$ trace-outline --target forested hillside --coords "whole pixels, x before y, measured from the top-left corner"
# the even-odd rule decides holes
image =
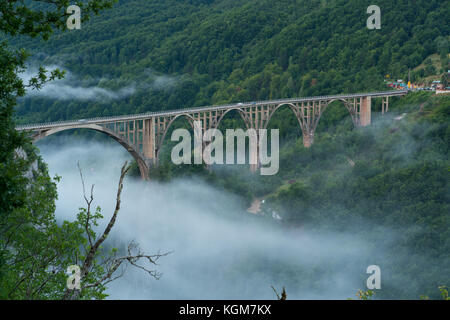
[[[372,242],[374,247],[385,247],[389,248],[366,262],[377,261],[382,265],[384,289],[376,293],[379,299],[418,299],[420,295],[426,294],[433,298],[439,298],[438,285],[449,285],[450,265],[450,197],[450,170],[449,161],[450,139],[450,97],[421,92],[411,94],[392,103],[388,114],[375,113],[372,126],[355,130],[345,108],[338,104],[325,113],[311,148],[305,148],[294,116],[288,108],[274,119],[273,128],[281,128],[282,144],[280,152],[280,173],[272,176],[252,175],[245,166],[229,166],[226,171],[218,167],[210,172],[196,166],[174,166],[167,153],[160,167],[152,172],[152,178],[166,181],[181,176],[202,176],[213,185],[244,197],[247,201],[247,207],[255,199],[262,201],[260,214],[269,221],[277,221],[286,228],[291,229],[323,231],[334,231],[353,234]],[[298,277],[290,286],[309,286],[316,284],[317,276]],[[322,274],[333,271],[326,265],[313,271]],[[230,124],[239,126],[239,121],[230,120]]]
[[[19,122],[33,122],[112,115],[214,104],[226,102],[373,90],[384,88],[383,79],[386,74],[397,78],[404,77],[409,69],[420,65],[430,54],[442,54],[441,72],[448,69],[449,28],[448,19],[450,8],[447,1],[438,0],[424,1],[378,1],[382,15],[382,26],[380,30],[368,30],[366,26],[368,1],[284,0],[271,1],[197,0],[120,0],[114,7],[82,25],[83,29],[57,34],[47,42],[39,40],[14,41],[13,44],[24,47],[31,51],[35,60],[45,64],[62,66],[70,72],[66,85],[78,88],[110,89],[117,94],[82,96],[64,95],[64,90],[58,95],[39,95],[22,100],[17,116]]]
[[[237,187],[239,193],[250,190],[250,195],[266,199],[261,210],[269,218],[275,212],[283,218],[282,223],[289,227],[319,230],[336,230],[355,233],[373,242],[374,246],[387,246],[391,248],[381,256],[372,258],[383,264],[385,288],[377,295],[386,299],[404,298],[415,299],[424,293],[438,298],[436,287],[440,284],[447,285],[450,274],[450,213],[449,162],[450,134],[449,118],[450,114],[450,97],[434,97],[423,93],[409,95],[396,103],[390,115],[379,119],[369,128],[362,130],[349,130],[346,121],[330,122],[327,129],[318,135],[314,146],[308,150],[303,147],[300,140],[284,147],[281,156],[280,164],[281,172],[275,177],[259,177],[242,179],[238,175],[222,177],[225,188]]]
[[[31,65],[59,66],[69,71],[66,79],[40,94],[33,92],[20,100],[16,114],[17,123],[39,122],[165,110],[230,102],[379,90],[385,90],[384,77],[406,78],[410,68],[412,80],[422,76],[419,66],[431,56],[439,58],[436,74],[449,70],[450,27],[448,23],[450,9],[449,0],[381,0],[376,3],[381,9],[382,22],[380,30],[368,30],[366,26],[368,1],[360,0],[179,0],[119,0],[114,7],[82,25],[83,29],[55,34],[48,43],[37,39],[9,39],[12,45],[25,48],[32,53]],[[174,166],[168,158],[169,154],[163,152],[159,168],[151,170],[151,178],[167,181],[174,177],[200,175],[214,185],[242,196],[249,206],[254,198],[265,199],[261,213],[271,223],[275,223],[272,215],[277,214],[283,227],[313,230],[330,230],[355,233],[376,245],[391,248],[376,259],[382,259],[385,289],[378,294],[380,298],[418,298],[422,293],[437,299],[439,285],[449,285],[450,274],[449,157],[450,129],[449,124],[450,98],[423,92],[391,99],[390,112],[381,118],[379,101],[373,101],[373,126],[355,130],[346,109],[338,103],[331,106],[320,120],[313,147],[304,149],[297,121],[288,108],[280,110],[271,121],[269,128],[281,129],[280,173],[274,176],[251,175],[246,168],[235,166],[229,169],[208,171],[200,166]],[[244,127],[241,119],[227,116],[220,127]],[[316,278],[307,275],[291,285],[302,286],[302,281],[310,283]],[[323,266],[318,272],[328,272],[327,266]]]

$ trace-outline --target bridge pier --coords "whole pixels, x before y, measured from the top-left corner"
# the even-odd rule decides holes
[[[241,115],[246,125],[249,135],[249,164],[251,173],[256,173],[260,167],[260,160],[259,156],[260,142],[259,129],[265,129],[270,118],[270,106],[264,105],[253,105],[243,110]]]
[[[389,104],[389,96],[385,97],[382,97],[382,114],[383,116],[385,112],[388,112]]]
[[[361,97],[360,111],[359,118],[359,127],[363,127],[367,126],[371,124],[371,99],[370,95],[365,97]]]
[[[249,152],[249,156],[250,172],[253,173],[257,172],[260,166],[259,155],[259,136],[257,133],[256,138],[256,147],[254,148],[253,149],[250,145]]]
[[[314,141],[314,133],[304,133],[303,136],[303,144],[305,148],[310,148],[312,145]]]
[[[138,166],[141,176],[142,179],[145,180],[149,180],[149,168],[150,168],[147,163],[144,163],[140,161],[137,161]]]
[[[155,132],[155,120],[154,118],[151,118],[143,120],[142,145],[142,152],[145,159],[156,159],[156,155]]]

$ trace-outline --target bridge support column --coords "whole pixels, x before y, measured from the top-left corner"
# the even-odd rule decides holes
[[[249,152],[249,158],[250,168],[250,172],[254,173],[258,170],[260,166],[259,157],[259,139],[258,134],[256,134],[256,138],[253,138],[255,142],[256,140],[256,147],[253,147],[253,149],[250,145]],[[252,138],[252,137],[251,136],[250,141]],[[250,144],[252,143],[251,141]]]
[[[146,159],[153,160],[153,165],[157,165],[156,156],[155,133],[155,120],[154,118],[150,118],[143,121],[143,139],[142,143],[143,147],[143,154]]]
[[[303,132],[303,144],[305,148],[310,148],[312,145],[314,141],[314,133],[309,133],[305,132],[304,134]]]
[[[389,96],[385,96],[387,97],[382,97],[382,114],[383,114],[388,112],[389,102]]]
[[[46,131],[39,131],[36,133],[31,135],[31,136],[33,143],[34,143],[43,138],[46,137]]]
[[[367,126],[371,124],[371,98],[372,97],[368,96],[366,97],[362,97],[361,100],[360,108],[359,121],[359,126],[363,127]]]
[[[321,116],[324,109],[326,108],[327,104],[325,101],[313,101],[311,102],[302,102],[301,105],[297,104],[291,107],[300,125],[303,137],[303,144],[305,148],[310,148],[314,141],[314,134],[317,127],[318,122]]]
[[[206,170],[210,171],[210,172],[212,171],[211,164],[210,165],[211,159],[210,154],[205,152],[205,149],[206,151],[208,147],[209,148],[212,142],[207,142],[209,143],[202,143],[202,158],[205,165]]]
[[[141,176],[142,179],[145,180],[149,180],[150,176],[149,171],[150,171],[150,167],[146,160],[145,163],[141,161],[137,161],[137,162]]]
[[[266,127],[269,120],[270,106],[261,105],[259,106],[252,106],[245,109],[243,115],[242,115],[248,131],[249,133],[249,139],[250,143],[249,154],[250,172],[253,173],[257,172],[260,167],[259,150],[260,137],[259,136],[259,129],[267,128]]]

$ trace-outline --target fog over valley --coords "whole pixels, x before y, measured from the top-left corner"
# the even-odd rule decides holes
[[[305,311],[297,307],[294,300],[449,300],[450,281],[450,36],[448,22],[450,1],[434,0],[400,1],[379,0],[376,4],[358,0],[79,0],[0,0],[0,279],[0,300],[153,300],[148,311],[183,317],[266,313],[269,305],[274,319],[282,318],[280,310],[291,314]],[[314,314],[337,308],[318,308],[314,302]],[[239,307],[227,314],[226,305]]]
[[[291,299],[339,299],[354,298],[357,290],[365,287],[367,266],[379,262],[384,248],[362,240],[360,236],[333,232],[313,232],[306,229],[290,229],[270,218],[255,216],[247,212],[239,197],[213,187],[199,179],[178,179],[168,183],[151,182],[147,183],[128,177],[125,182],[120,212],[108,243],[125,250],[127,243],[134,239],[146,253],[172,252],[160,259],[154,269],[163,274],[157,281],[141,270],[128,265],[125,275],[108,285],[109,298],[137,299],[276,299],[272,284],[279,292],[284,285]],[[120,169],[124,161],[133,159],[118,145],[84,142],[69,137],[57,148],[40,141],[39,145],[44,161],[48,163],[50,175],[63,176],[58,185],[58,195],[56,215],[58,219],[74,220],[80,206],[85,206],[80,176],[77,166],[78,160],[83,171],[87,190],[95,183],[93,207],[100,206],[104,217],[98,231],[102,232],[113,211]]]

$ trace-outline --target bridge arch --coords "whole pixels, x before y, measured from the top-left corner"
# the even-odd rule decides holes
[[[217,122],[214,128],[214,129],[218,129],[219,126],[224,117],[230,112],[235,111],[237,111],[243,120],[247,127],[248,130],[249,126],[249,120],[247,116],[246,115],[245,111],[238,107],[236,108],[231,108],[226,110],[217,120]]]
[[[269,113],[268,118],[263,128],[263,129],[267,129],[267,127],[269,123],[276,111],[278,111],[281,107],[286,106],[288,106],[290,110],[294,113],[294,115],[297,119],[300,126],[303,132],[303,123],[302,123],[296,108],[298,108],[293,103],[287,102],[279,104]]]
[[[75,129],[89,129],[97,131],[105,134],[112,138],[125,148],[133,157],[136,161],[138,165],[142,179],[149,179],[149,166],[146,162],[145,159],[137,149],[125,139],[118,135],[114,132],[106,128],[96,124],[86,124],[84,125],[77,125],[61,127],[56,128],[43,131],[40,131],[32,137],[34,143],[46,137],[59,132]]]
[[[157,144],[157,149],[156,147],[155,153],[156,161],[158,161],[160,153],[161,150],[167,134],[174,121],[175,121],[179,118],[182,117],[186,118],[191,126],[192,130],[193,128],[193,121],[195,121],[194,117],[189,114],[179,114],[174,117],[169,121],[162,134],[160,139]]]
[[[348,100],[341,98],[333,98],[335,99],[327,100],[325,105],[321,111],[321,112],[317,120],[317,122],[319,121],[322,115],[328,108],[330,104],[337,101],[342,102],[349,113],[350,115],[354,126],[356,127],[358,123],[358,118],[356,112],[356,110],[352,107],[348,101]]]

